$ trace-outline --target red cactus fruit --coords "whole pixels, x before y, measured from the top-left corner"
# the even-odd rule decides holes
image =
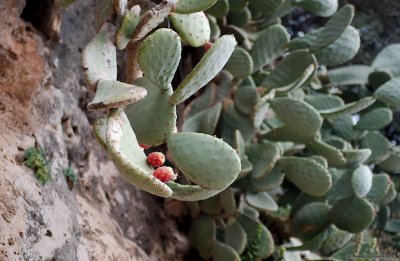
[[[214,45],[210,42],[206,42],[208,43],[205,43],[203,47],[206,52]]]
[[[159,152],[151,152],[147,157],[147,162],[148,162],[150,166],[154,167],[158,167],[162,166],[165,162],[165,155],[163,153]]]
[[[161,182],[166,183],[172,180],[175,180],[177,176],[174,172],[172,168],[170,167],[163,166],[158,168],[153,172],[153,176],[161,181]]]

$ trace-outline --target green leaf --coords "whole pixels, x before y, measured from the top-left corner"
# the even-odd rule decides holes
[[[271,196],[266,192],[251,193],[247,192],[245,198],[247,203],[258,210],[269,211],[274,211],[278,210],[278,206],[277,204]]]
[[[216,18],[222,18],[228,14],[230,6],[229,5],[229,1],[227,0],[217,0],[215,4],[210,8],[207,11],[207,12]]]
[[[232,55],[229,60],[225,66],[225,69],[229,71],[235,77],[240,79],[248,77],[251,74],[253,70],[253,62],[252,58],[248,52],[244,49],[240,47],[236,47],[232,54]]]
[[[163,89],[170,89],[170,84],[173,78],[181,57],[181,46],[178,35],[172,29],[159,29],[144,40],[140,46],[138,57],[138,62],[142,71],[143,71],[145,77],[151,81],[155,85]]]
[[[151,146],[156,146],[164,143],[167,135],[168,135],[174,131],[176,124],[176,110],[175,106],[169,103],[168,99],[172,92],[172,88],[166,89],[162,89],[155,85],[145,78],[141,78],[135,81],[135,84],[145,87],[147,91],[147,96],[139,102],[129,105],[126,110],[128,117],[133,129],[136,134],[140,144]]]
[[[336,226],[338,229],[345,230],[351,233],[358,233],[362,231],[369,226],[372,222],[374,218],[374,210],[372,205],[367,201],[363,199],[355,197],[351,197],[342,200],[335,204],[331,210],[330,215],[331,220]]]
[[[208,216],[203,215],[198,218],[193,220],[191,223],[189,234],[189,238],[194,248],[196,248],[200,255],[203,259],[207,259],[211,256],[213,243],[216,236],[215,225],[213,218]]]
[[[372,153],[371,154],[369,158],[367,160],[368,163],[378,164],[382,162],[388,158],[390,153],[390,149],[391,145],[387,138],[380,133],[378,132],[369,132],[364,136],[361,141],[361,148],[365,148],[370,149]]]
[[[351,181],[353,190],[358,197],[363,197],[367,195],[367,194],[370,190],[372,186],[372,179],[373,175],[369,167],[365,165],[361,165],[361,166],[354,170],[353,172]]]
[[[390,177],[386,174],[377,174],[379,175],[374,175],[372,181],[372,185],[371,189],[366,196],[366,197],[370,202],[375,203],[379,203],[385,196],[388,192],[390,188],[392,183]]]
[[[355,128],[362,130],[368,130],[372,131],[375,130],[379,130],[385,127],[392,122],[393,117],[392,112],[389,108],[380,107],[367,112],[361,116],[360,120],[358,122],[355,126]]]
[[[277,58],[283,54],[289,41],[289,36],[286,30],[283,26],[279,25],[272,25],[266,29],[261,32],[255,42],[251,51],[251,55],[253,59],[254,63],[254,71],[258,71],[263,67],[273,62]]]
[[[315,52],[315,56],[320,64],[323,64],[329,66],[336,66],[344,63],[352,59],[357,53],[360,47],[360,36],[357,30],[353,26],[348,26],[344,31],[341,36],[332,43],[326,47]]]
[[[116,33],[115,37],[116,43],[118,50],[122,50],[126,47],[133,36],[135,30],[139,22],[140,18],[140,13],[141,9],[139,5],[135,5],[124,15],[120,26]]]
[[[94,98],[88,105],[88,109],[93,110],[101,110],[124,107],[129,104],[134,103],[142,99],[147,95],[147,91],[143,88],[138,86],[128,84],[121,82],[109,80],[100,80],[97,85],[96,94]]]
[[[395,78],[390,80],[381,86],[375,91],[373,96],[378,100],[397,110],[398,109],[400,108],[400,78]]]
[[[116,81],[117,77],[116,47],[115,47],[113,38],[115,29],[113,25],[109,23],[104,23],[100,30],[97,34],[86,46],[83,50],[82,55],[82,65],[84,72],[85,79],[87,80],[88,84],[94,87],[99,80],[111,80]]]
[[[319,111],[323,110],[327,110],[339,107],[344,105],[344,102],[339,96],[322,94],[317,94],[319,95],[306,95],[304,99],[307,103],[311,104],[315,109]]]
[[[205,188],[215,190],[222,190],[229,186],[237,177],[240,171],[240,160],[235,151],[227,144],[221,140],[205,134],[195,133],[174,133],[169,136],[167,142],[169,150],[175,163],[188,179],[197,184]]]
[[[280,157],[280,151],[278,145],[274,143],[269,142],[269,143],[252,144],[248,147],[247,152],[249,159],[253,166],[253,169],[250,175],[255,178],[261,178],[269,174],[277,161]]]
[[[283,121],[287,127],[295,129],[297,133],[298,132],[303,136],[308,138],[313,139],[322,126],[322,119],[318,112],[310,105],[304,102],[297,100],[289,98],[276,98],[269,101],[271,106],[271,107],[277,115],[279,119]]]
[[[354,14],[354,7],[351,5],[345,5],[331,18],[318,34],[317,38],[310,47],[310,52],[315,52],[329,45],[333,42],[340,37],[347,27],[352,22]]]
[[[338,107],[332,108],[334,109],[323,110],[319,112],[324,118],[333,118],[333,119],[342,117],[348,115],[354,114],[359,112],[363,110],[371,105],[375,102],[375,99],[371,97],[367,97],[359,100],[355,102],[351,103]]]
[[[379,70],[386,70],[390,72],[394,77],[396,77],[400,76],[400,70],[399,66],[400,56],[400,44],[392,44],[387,46],[377,55],[372,64],[372,68],[373,67]]]
[[[221,241],[215,240],[214,241],[212,245],[213,260],[218,261],[229,261],[233,260],[238,261],[240,260],[240,257],[238,253],[231,247],[230,246],[220,242]]]
[[[328,75],[329,81],[333,84],[338,86],[355,85],[366,85],[369,81],[369,76],[371,72],[372,74],[373,68],[365,65],[350,65],[334,69],[328,71]]]
[[[289,91],[302,86],[310,77],[314,72],[317,67],[317,62],[314,56],[306,50],[297,50],[284,57],[282,61],[268,74],[262,82],[262,86],[268,89],[276,89],[279,91]]]
[[[304,9],[316,15],[323,17],[329,17],[331,16],[337,11],[338,7],[338,0],[297,0],[299,1],[295,1],[295,5]]]
[[[281,167],[287,178],[301,190],[306,193],[312,196],[321,196],[325,194],[330,188],[332,183],[332,179],[327,169],[321,165],[311,160],[305,158],[295,157],[283,157],[278,161]]]
[[[303,207],[294,215],[292,223],[293,234],[305,240],[309,240],[317,235],[323,231],[329,224],[329,214],[331,207],[325,203],[319,202],[314,202],[309,204],[308,204]]]
[[[224,234],[223,239],[224,243],[230,246],[234,249],[240,254],[242,254],[246,247],[247,241],[247,236],[245,231],[238,221],[234,219],[228,223],[224,230]]]
[[[175,5],[175,7],[174,12],[182,14],[186,14],[198,12],[203,11],[213,6],[217,1],[218,0],[204,0],[200,1],[196,0],[179,0]]]
[[[173,194],[170,188],[152,175],[153,169],[147,164],[146,156],[141,148],[140,148],[135,135],[125,114],[122,110],[116,109],[110,111],[108,118],[106,136],[106,140],[108,151],[110,154],[115,165],[125,179],[131,184],[141,189],[158,196],[163,197],[169,197]]]
[[[178,87],[174,93],[170,98],[170,102],[174,104],[178,104],[182,102],[188,98],[196,92],[205,85],[217,75],[219,71],[223,68],[228,61],[233,51],[236,44],[234,37],[229,35],[224,35],[214,43],[213,47],[209,49],[200,61],[191,72]]]
[[[178,33],[181,37],[183,42],[193,47],[198,47],[202,46],[207,43],[210,39],[210,35],[211,31],[209,23],[207,18],[203,12],[196,12],[198,13],[187,14],[183,14],[171,13],[169,16],[171,22]],[[160,47],[164,47],[161,44]]]

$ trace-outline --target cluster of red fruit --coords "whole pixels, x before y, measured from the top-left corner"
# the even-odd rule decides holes
[[[156,168],[153,173],[153,176],[158,179],[162,182],[166,183],[172,180],[175,180],[177,176],[174,172],[172,168],[167,166],[162,166],[165,162],[165,156],[163,153],[159,152],[151,152],[147,157],[147,161],[149,165],[155,168]]]

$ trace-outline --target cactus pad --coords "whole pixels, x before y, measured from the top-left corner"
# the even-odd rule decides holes
[[[243,228],[240,224],[236,219],[232,219],[229,223],[224,230],[223,240],[225,244],[229,245],[230,246],[234,249],[235,249],[237,253],[242,254],[246,247],[247,241],[247,237],[246,233]]]
[[[253,62],[252,58],[248,52],[244,49],[240,47],[236,47],[229,60],[225,67],[225,69],[229,71],[235,77],[241,79],[246,77],[250,75],[253,71]]]
[[[198,12],[203,11],[210,8],[211,7],[218,1],[216,0],[204,0],[200,1],[196,0],[178,0],[175,6],[174,12],[182,14],[186,14]]]
[[[374,98],[375,98],[380,101],[385,103],[389,106],[395,109],[396,109],[400,108],[400,78],[395,78],[380,86],[374,93]]]
[[[358,122],[355,126],[355,128],[362,130],[372,130],[370,131],[382,129],[392,122],[393,118],[392,112],[389,108],[380,107],[367,112],[361,116],[360,120]]]
[[[278,210],[278,206],[276,202],[274,200],[268,193],[269,192],[260,192],[256,193],[246,193],[246,194],[245,198],[247,203],[258,210],[269,211],[274,211]]]
[[[349,103],[345,105],[331,109],[320,111],[321,116],[325,118],[337,118],[356,113],[361,111],[373,104],[375,101],[375,99],[371,97],[367,97],[352,103]]]
[[[207,43],[210,39],[210,26],[207,18],[203,12],[196,12],[198,13],[186,14],[182,14],[170,13],[169,17],[174,27],[181,37],[183,42],[193,47],[198,47],[202,46]]]
[[[316,15],[323,17],[329,17],[331,16],[337,11],[338,7],[338,0],[297,0],[299,1],[295,1],[295,5],[304,9]]]
[[[266,143],[252,144],[248,147],[247,152],[249,159],[253,166],[253,169],[250,175],[254,178],[261,178],[269,174],[277,161],[280,157],[280,150],[277,144],[269,142],[271,143]]]
[[[361,166],[354,170],[353,172],[351,181],[353,190],[358,197],[364,197],[370,190],[372,186],[372,181],[373,175],[369,167],[365,165],[361,165]]]
[[[189,233],[189,237],[193,245],[197,250],[203,259],[208,259],[211,255],[211,250],[212,244],[216,236],[215,225],[213,218],[208,216],[203,215],[192,221]]]
[[[140,18],[140,12],[141,10],[139,5],[135,5],[125,14],[123,18],[120,26],[115,36],[116,44],[117,48],[120,50],[124,49],[132,38],[137,25],[138,25]]]
[[[366,196],[366,197],[370,202],[377,203],[383,199],[388,192],[390,188],[391,184],[391,180],[389,176],[386,174],[377,174],[379,175],[374,175],[372,181],[372,185],[371,189]]]

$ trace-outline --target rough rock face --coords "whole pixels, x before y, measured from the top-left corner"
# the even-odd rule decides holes
[[[163,201],[137,189],[125,182],[95,140],[91,127],[94,116],[86,111],[86,106],[93,94],[85,86],[81,73],[80,58],[82,49],[95,33],[93,1],[81,0],[59,13],[50,8],[52,15],[41,17],[40,23],[47,22],[46,26],[34,26],[20,18],[25,5],[24,0],[6,0],[0,2],[0,260],[182,260],[188,248],[187,240],[176,228],[174,221],[167,217],[163,209]],[[51,159],[52,179],[43,186],[35,177],[32,170],[23,164],[25,150],[36,145],[44,147],[47,157]],[[70,190],[63,172],[68,166],[72,166],[80,180]],[[49,9],[54,1],[44,1]],[[58,34],[59,40],[53,37]]]

